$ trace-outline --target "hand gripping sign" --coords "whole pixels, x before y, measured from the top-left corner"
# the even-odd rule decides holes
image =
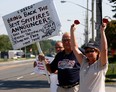
[[[4,16],[3,17],[4,22],[9,36],[11,42],[14,49],[18,49],[29,45],[39,41],[42,40],[55,36],[59,34],[59,31],[61,27],[61,23],[60,22],[56,11],[52,0],[46,0],[39,2],[26,7],[9,14]]]
[[[38,75],[45,74],[46,74],[46,73],[43,62],[39,61],[37,56],[35,61],[33,61],[37,64],[36,65],[34,68],[34,72],[38,74]],[[47,59],[50,64],[54,58],[52,57],[46,57],[48,56],[44,57]],[[49,75],[49,74],[48,73],[48,75]]]

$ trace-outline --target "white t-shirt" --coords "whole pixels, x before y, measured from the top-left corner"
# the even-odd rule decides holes
[[[108,62],[105,66],[101,66],[101,62],[99,60],[95,62],[91,65],[90,66],[86,60],[85,56],[81,65],[80,72],[80,91],[78,92],[105,92],[105,76],[108,69]]]
[[[57,74],[51,73],[50,76],[51,83],[50,84],[50,89],[51,91],[49,92],[57,92],[57,89],[58,85],[57,87],[58,81]]]

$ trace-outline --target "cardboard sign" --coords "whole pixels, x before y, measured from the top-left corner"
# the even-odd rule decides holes
[[[3,16],[3,19],[8,33],[9,37],[14,49],[18,49],[29,45],[35,42],[42,40],[58,35],[59,31],[61,27],[61,23],[60,22],[56,11],[52,0],[46,0],[39,2],[35,4],[31,5],[19,10],[7,15]]]
[[[36,57],[36,61],[33,62],[36,62],[37,66],[36,64],[36,67],[34,67],[34,72],[40,75],[41,74],[46,74],[46,72],[44,66],[42,61],[41,63],[38,59],[38,57]],[[46,61],[47,59],[50,64],[52,62],[54,58],[52,57],[47,57],[46,55],[45,59],[46,57]]]

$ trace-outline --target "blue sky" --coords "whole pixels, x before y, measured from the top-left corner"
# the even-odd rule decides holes
[[[77,19],[80,20],[81,24],[84,24],[85,25],[85,19],[86,13],[86,9],[82,8],[77,5],[76,4],[80,4],[82,6],[86,7],[86,1],[88,0],[67,0],[65,1],[70,1],[74,3],[76,3],[74,4],[70,3],[71,2],[63,3],[59,2],[62,0],[53,0],[54,3],[62,26],[61,29],[63,33],[68,31],[69,33],[70,27],[70,26],[76,18]],[[20,9],[37,2],[42,1],[40,0],[1,0],[0,5],[0,35],[5,34],[7,34],[7,32],[4,25],[2,18],[2,16],[6,15]],[[109,4],[108,0],[102,0],[103,2],[102,4],[103,8],[102,8],[103,13],[102,13],[104,18],[104,16],[108,16],[112,18],[113,14],[111,6],[111,4]],[[85,26],[82,25],[80,25],[79,24],[78,29],[76,33],[77,34],[77,38],[79,41],[79,45],[82,45],[84,41],[84,37],[83,33],[84,33]],[[91,20],[90,22],[91,16],[91,12],[89,12],[89,38],[91,38]],[[61,35],[59,35],[52,38],[52,39],[56,40],[60,40],[61,39]],[[91,0],[89,0],[89,9],[91,9]],[[94,14],[95,16],[97,15],[95,14]],[[66,20],[71,20],[69,21]]]

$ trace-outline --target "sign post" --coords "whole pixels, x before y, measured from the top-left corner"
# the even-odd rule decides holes
[[[43,65],[45,70],[46,78],[47,76],[48,83],[50,83],[50,79],[46,66],[44,61],[43,60]],[[37,47],[39,52],[39,54],[43,54],[42,49],[41,51],[40,43],[38,42],[36,42]]]

